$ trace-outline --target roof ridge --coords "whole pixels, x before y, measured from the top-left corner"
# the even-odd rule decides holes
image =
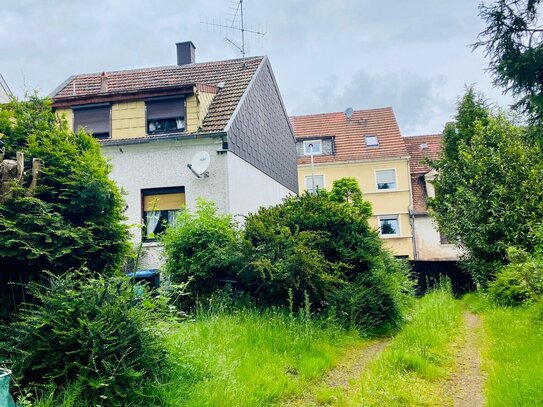
[[[443,134],[441,133],[435,133],[433,134],[427,134],[415,135],[411,135],[405,136],[407,135],[401,136],[405,139],[411,139],[427,137],[443,137]]]
[[[311,117],[316,116],[323,116],[340,114],[344,115],[344,112],[341,111],[339,112],[316,113],[310,114],[298,115],[294,115],[288,116],[291,118]],[[384,106],[386,107],[373,108],[363,109],[353,110],[353,113],[366,112],[370,112],[382,110],[392,110],[392,106]]]
[[[103,72],[105,72],[109,75],[110,74],[119,74],[141,72],[154,71],[158,71],[172,69],[185,69],[189,67],[193,67],[207,65],[213,65],[227,63],[232,63],[244,61],[249,61],[261,59],[265,58],[265,56],[254,56],[250,57],[231,59],[215,61],[201,62],[194,63],[182,65],[170,65],[151,67],[128,69],[115,70],[109,71],[95,72],[85,73],[73,75],[74,78],[89,77],[99,75]]]

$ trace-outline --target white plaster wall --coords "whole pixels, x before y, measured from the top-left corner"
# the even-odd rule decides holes
[[[133,225],[131,229],[134,245],[140,241],[142,216],[141,189],[180,186],[185,187],[186,207],[190,209],[195,207],[197,198],[201,197],[205,199],[216,203],[220,211],[224,212],[228,211],[226,155],[216,154],[223,147],[220,139],[215,140],[209,139],[173,140],[165,140],[139,144],[129,144],[118,146],[102,146],[103,154],[109,158],[113,168],[110,177],[127,193],[124,197],[128,206],[125,212],[128,224]],[[197,178],[187,167],[195,153],[202,150],[207,151],[210,155],[209,177]],[[146,243],[140,268],[159,268],[161,262],[161,247],[155,243]]]
[[[459,248],[451,244],[440,244],[440,235],[436,227],[432,218],[428,216],[416,216],[414,219],[415,239],[416,239],[417,260],[456,260],[459,258],[460,252]]]
[[[280,203],[285,196],[295,194],[293,192],[258,169],[233,153],[229,152],[227,156],[228,180],[228,193],[229,203],[228,212],[234,215],[236,220],[243,222],[243,215],[255,212],[262,206],[266,207]]]

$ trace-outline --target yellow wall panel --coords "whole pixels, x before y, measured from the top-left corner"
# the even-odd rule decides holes
[[[112,139],[121,139],[143,137],[146,135],[145,115],[145,101],[134,101],[130,102],[113,103],[112,107],[111,127],[112,129],[111,135]]]
[[[73,130],[73,122],[74,118],[72,109],[68,108],[65,109],[58,109],[57,108],[56,113],[58,117],[64,117],[67,122],[68,126],[69,129]]]

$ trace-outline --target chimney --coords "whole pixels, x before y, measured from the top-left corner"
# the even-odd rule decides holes
[[[107,92],[108,90],[108,75],[106,72],[102,72],[101,76],[100,74],[101,81],[101,85],[100,92]]]
[[[194,44],[190,41],[176,43],[177,51],[177,65],[183,65],[195,63],[195,48]]]

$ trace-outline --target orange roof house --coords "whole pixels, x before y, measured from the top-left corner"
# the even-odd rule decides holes
[[[331,113],[297,116],[290,117],[297,143],[298,165],[298,181],[300,192],[307,190],[311,192],[317,188],[331,189],[333,181],[345,177],[354,177],[358,182],[366,199],[372,203],[373,215],[370,221],[379,231],[386,245],[399,257],[413,258],[413,247],[409,211],[411,200],[408,152],[391,107],[382,108]]]

